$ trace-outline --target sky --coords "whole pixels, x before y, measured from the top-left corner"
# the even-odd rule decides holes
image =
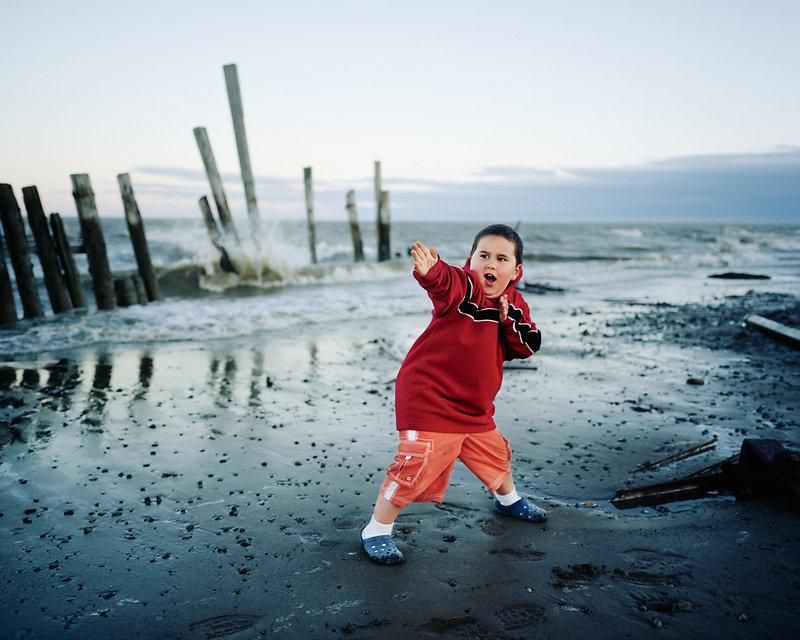
[[[800,2],[725,0],[654,2],[632,0],[536,2],[296,0],[291,2],[84,0],[0,1],[4,30],[0,72],[0,182],[11,183],[21,204],[21,187],[36,184],[46,210],[75,216],[70,174],[89,173],[101,217],[123,214],[116,175],[129,172],[143,217],[200,216],[197,199],[211,194],[192,130],[206,126],[234,216],[247,216],[222,66],[236,63],[261,218],[304,218],[303,166],[313,167],[316,218],[344,219],[345,192],[356,189],[359,217],[374,219],[373,162],[380,159],[393,219],[614,222],[800,223],[800,37]]]

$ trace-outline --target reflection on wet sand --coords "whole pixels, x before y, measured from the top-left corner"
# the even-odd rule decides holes
[[[71,406],[71,400],[74,389],[82,382],[80,369],[76,363],[63,359],[55,363],[48,364],[45,368],[48,373],[47,385],[42,388],[42,393],[46,395],[42,400],[42,404],[56,411],[67,411]]]
[[[264,370],[264,355],[262,351],[256,350],[251,351],[253,362],[251,370],[250,392],[248,405],[252,407],[257,407],[261,405],[261,391],[265,381],[263,380]]]
[[[133,399],[138,400],[142,400],[146,398],[149,389],[153,374],[153,359],[149,352],[143,352],[139,362],[139,370],[138,383],[133,395]]]
[[[263,417],[266,403],[274,410],[276,396],[265,393],[276,385],[289,393],[279,405],[282,412],[291,411],[307,400],[312,387],[296,384],[324,373],[323,352],[317,342],[313,341],[289,344],[279,351],[251,348],[220,354],[204,349],[178,349],[171,353],[161,352],[155,358],[152,349],[103,350],[84,352],[78,358],[63,358],[46,362],[8,362],[0,365],[0,449],[16,439],[30,444],[35,439],[37,447],[46,446],[50,431],[38,434],[36,425],[53,420],[41,412],[53,412],[63,415],[63,426],[79,425],[83,433],[110,434],[138,420],[156,421],[163,405],[183,397],[191,400],[193,409],[199,411],[222,408],[234,411],[239,416]]]
[[[214,356],[211,360],[209,366],[209,374],[207,378],[207,385],[212,394],[216,399],[217,404],[224,406],[230,402],[233,396],[233,391],[235,387],[235,379],[238,367],[236,359],[232,356],[224,357],[224,361]]]
[[[88,394],[86,406],[81,416],[83,424],[87,425],[87,431],[97,433],[103,431],[103,422],[106,415],[106,405],[108,398],[107,392],[110,386],[113,367],[109,353],[102,352],[96,361],[92,386]]]

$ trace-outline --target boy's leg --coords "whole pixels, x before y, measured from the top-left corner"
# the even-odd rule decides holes
[[[508,506],[520,499],[520,497],[516,490],[513,478],[513,474],[510,470],[505,478],[497,489],[493,491],[493,494],[498,501],[504,506]]]
[[[361,532],[361,543],[364,550],[370,559],[376,563],[388,565],[398,564],[404,562],[403,554],[396,546],[391,537],[394,522],[402,508],[394,504],[379,494],[371,519]]]
[[[395,520],[404,507],[413,501],[442,501],[449,478],[459,450],[462,436],[455,434],[431,434],[426,432],[408,431],[401,433],[395,462],[390,466],[377,498],[371,520],[361,532],[362,546],[370,559],[381,564],[397,564],[404,561],[402,554],[391,539],[392,528]],[[432,455],[434,441],[436,441],[436,454]]]
[[[476,434],[470,434],[464,441],[460,458],[471,471],[492,491],[495,498],[495,511],[502,514],[531,522],[543,522],[547,517],[547,513],[524,497],[520,497],[515,489],[511,467],[511,450],[507,441],[497,429]]]
[[[506,477],[494,493],[505,496],[510,494],[515,491],[515,487],[513,479],[513,475],[510,470]]]
[[[399,514],[402,510],[402,507],[400,507],[383,497],[383,495],[379,495],[374,508],[373,516],[375,520],[387,525],[393,524]]]

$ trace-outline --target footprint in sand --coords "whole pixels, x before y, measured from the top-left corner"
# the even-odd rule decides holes
[[[642,548],[635,548],[624,551],[622,555],[629,565],[623,568],[615,568],[612,573],[615,578],[627,582],[640,585],[658,585],[677,586],[683,583],[682,577],[691,574],[688,558],[677,553],[665,552]]]
[[[498,611],[493,614],[505,631],[514,630],[544,621],[545,617],[545,609],[533,603],[523,603],[510,606]]]
[[[253,628],[261,618],[257,616],[253,616],[237,614],[230,614],[211,617],[197,621],[189,625],[189,631],[201,637],[209,639],[223,638]]]
[[[351,517],[344,516],[342,517],[335,517],[331,520],[333,528],[340,531],[356,529],[360,526],[364,526],[366,523]]]
[[[452,529],[460,524],[460,519],[455,517],[447,517],[443,518],[439,518],[433,522],[433,528],[438,531],[447,531]]]
[[[479,520],[478,523],[482,531],[487,535],[494,537],[505,535],[507,533],[507,529],[493,518],[489,518],[487,519]]]
[[[489,550],[489,555],[493,555],[514,560],[533,561],[539,561],[543,560],[546,554],[544,552],[533,549],[498,548]]]

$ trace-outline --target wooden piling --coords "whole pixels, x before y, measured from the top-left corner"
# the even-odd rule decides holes
[[[378,260],[383,261],[391,259],[390,236],[390,200],[388,191],[381,191],[379,203],[378,232]]]
[[[237,269],[230,259],[223,243],[223,238],[212,212],[207,197],[204,196],[199,199],[199,205],[212,243],[221,253],[220,267],[227,273],[238,273]]]
[[[210,185],[224,233],[229,236],[238,244],[239,238],[230,211],[219,172],[215,160],[206,129],[202,127],[198,127],[193,130]]]
[[[160,298],[159,286],[153,269],[145,233],[144,226],[138,205],[135,198],[129,174],[124,173],[117,176],[124,207],[126,220],[138,267],[139,274],[145,287],[148,301],[153,301]]]
[[[136,295],[136,302],[143,305],[148,303],[150,300],[143,280],[139,274],[132,274],[131,278]]]
[[[125,276],[121,277],[117,277],[113,280],[116,302],[118,307],[127,307],[137,303],[138,299],[132,278],[129,276]]]
[[[73,307],[63,274],[59,265],[54,243],[49,231],[47,220],[42,206],[38,190],[34,185],[22,189],[29,225],[33,234],[48,294],[53,312],[57,314],[71,310]]]
[[[364,261],[363,245],[359,226],[357,218],[355,190],[349,190],[346,196],[346,208],[348,212],[349,223],[350,227],[354,250],[354,258],[355,262],[360,262]]]
[[[260,232],[260,217],[256,197],[244,122],[243,107],[236,64],[228,64],[223,67],[238,153],[246,200],[246,204],[254,242],[259,246]]]
[[[6,254],[5,243],[2,232],[0,230],[0,325],[5,325],[17,322],[16,308],[10,276],[6,264]]]
[[[0,184],[0,214],[13,269],[14,269],[18,293],[22,302],[24,318],[30,318],[42,317],[43,312],[34,277],[23,220],[11,184]]]
[[[313,196],[312,167],[304,167],[304,174],[305,195],[307,219],[309,244],[311,260],[313,264],[317,264],[316,245],[316,239],[313,206]]]
[[[76,265],[71,247],[67,238],[61,218],[58,213],[51,213],[49,219],[53,239],[73,308],[84,308],[86,305],[81,278]]]
[[[381,162],[379,161],[374,161],[374,188],[376,208],[376,223],[379,219],[380,215],[380,201],[382,189]]]
[[[105,310],[114,309],[116,305],[113,280],[109,266],[102,228],[96,206],[88,174],[72,174],[73,196],[76,203],[84,245],[86,249],[87,257],[98,309]]]

